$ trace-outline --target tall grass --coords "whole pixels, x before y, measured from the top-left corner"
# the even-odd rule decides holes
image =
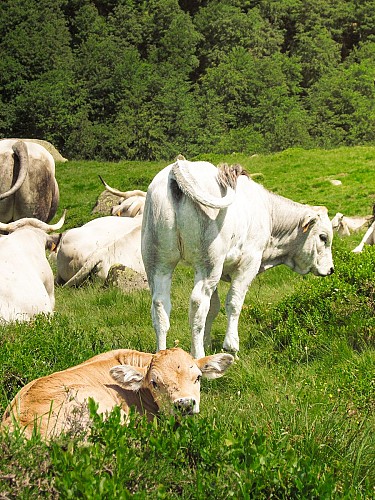
[[[257,276],[247,295],[240,321],[240,357],[224,378],[202,383],[201,415],[179,421],[166,415],[150,423],[132,414],[129,427],[122,427],[116,410],[106,422],[93,411],[94,425],[84,441],[79,436],[64,436],[46,445],[37,436],[27,443],[18,432],[0,437],[0,495],[11,498],[199,498],[372,498],[375,494],[375,417],[375,364],[374,343],[375,321],[375,248],[369,247],[360,255],[350,253],[362,235],[354,235],[342,240],[335,236],[333,247],[336,272],[330,277],[299,276],[282,266]],[[76,289],[56,288],[56,315],[51,319],[40,317],[29,324],[0,326],[0,414],[19,388],[34,378],[72,366],[100,352],[119,347],[154,352],[155,338],[151,322],[149,291],[126,294],[115,288],[105,288],[95,279]],[[330,151],[289,150],[272,156],[205,158],[215,162],[240,162],[251,172],[262,172],[266,187],[300,202],[327,205],[332,217],[337,210],[349,215],[370,214],[375,191],[374,170],[375,148],[343,148]],[[163,163],[117,163],[72,162],[56,166],[61,195],[60,211],[68,208],[67,229],[92,219],[91,210],[102,187],[96,175],[101,174],[110,185],[124,189],[137,187],[144,189]],[[171,325],[167,346],[177,343],[187,350],[191,349],[187,316],[189,295],[193,281],[192,269],[180,265],[173,279]],[[212,351],[220,351],[226,327],[226,315],[223,307],[214,325]],[[221,282],[219,292],[223,302],[228,285]],[[329,184],[331,177],[342,180],[341,187]]]

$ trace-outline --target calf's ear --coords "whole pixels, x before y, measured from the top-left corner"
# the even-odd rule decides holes
[[[197,365],[201,371],[203,376],[209,379],[214,379],[223,376],[225,372],[234,361],[234,357],[230,354],[226,353],[222,353],[204,357],[196,360]]]
[[[140,390],[143,384],[144,379],[144,375],[139,371],[133,367],[129,365],[118,365],[110,369],[110,375],[119,385],[127,390],[135,391]]]

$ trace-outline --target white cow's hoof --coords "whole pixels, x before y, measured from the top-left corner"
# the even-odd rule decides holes
[[[234,356],[235,360],[239,360],[238,351],[239,350],[226,347],[223,346],[222,352],[228,353]]]

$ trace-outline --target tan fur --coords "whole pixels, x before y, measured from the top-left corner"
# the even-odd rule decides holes
[[[140,414],[147,414],[151,419],[161,408],[169,409],[181,401],[185,404],[193,400],[199,409],[200,390],[199,377],[211,369],[215,370],[214,377],[221,376],[234,359],[228,354],[220,354],[206,357],[200,360],[193,359],[191,355],[179,348],[175,348],[153,354],[123,349],[115,350],[98,355],[74,367],[34,380],[21,389],[7,408],[3,417],[2,426],[13,430],[18,425],[25,428],[25,437],[31,437],[35,426],[45,438],[50,438],[64,431],[71,432],[78,428],[88,428],[90,421],[87,400],[92,397],[98,404],[98,412],[105,414],[111,411],[116,405],[120,406],[124,415],[128,414],[130,406],[134,406]],[[139,382],[126,380],[133,372],[137,375]],[[125,378],[121,370],[125,369]]]

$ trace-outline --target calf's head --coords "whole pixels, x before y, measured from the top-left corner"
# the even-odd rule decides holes
[[[221,377],[234,360],[230,354],[222,353],[204,357],[200,359],[196,359],[180,348],[162,350],[153,355],[151,363],[146,368],[135,368],[129,365],[121,365],[113,367],[110,371],[112,377],[123,389],[136,391],[145,388],[149,389],[159,409],[165,412],[172,412],[176,411],[185,414],[199,413],[200,397],[200,380],[202,376],[211,379]]]

